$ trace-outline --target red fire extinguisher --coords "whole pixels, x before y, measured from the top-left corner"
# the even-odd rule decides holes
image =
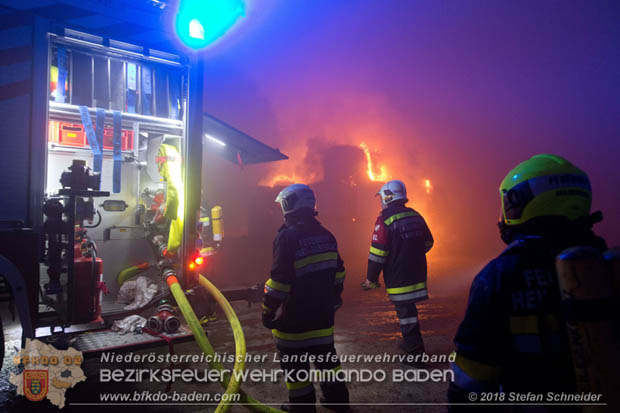
[[[103,293],[109,293],[103,282],[103,262],[101,258],[97,257],[94,248],[80,249],[80,255],[76,254],[74,261],[73,290],[73,323],[77,324],[95,321],[101,316],[101,305]]]

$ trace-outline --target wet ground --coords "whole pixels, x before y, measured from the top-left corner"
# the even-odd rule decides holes
[[[383,289],[362,293],[350,287],[345,294],[345,305],[338,311],[336,325],[336,347],[339,354],[354,355],[385,354],[402,354],[398,347],[400,337],[397,318]],[[387,377],[384,381],[354,382],[348,384],[354,412],[446,412],[446,406],[424,404],[445,403],[447,383],[443,381],[396,383],[392,380],[393,371],[411,369],[400,362],[343,363],[343,369],[354,370],[365,369],[385,371]],[[215,405],[180,404],[139,406],[135,405],[85,405],[79,403],[100,403],[100,395],[104,393],[165,392],[167,384],[146,382],[109,384],[100,382],[100,370],[107,368],[133,369],[138,368],[168,368],[169,364],[107,364],[98,359],[87,359],[82,367],[89,379],[66,391],[67,406],[62,410],[68,412],[107,411],[138,411],[146,409],[155,412],[192,412],[215,411]],[[465,306],[466,289],[459,288],[448,295],[435,295],[429,300],[419,304],[419,316],[427,352],[432,355],[448,355],[452,350],[452,339]],[[249,370],[277,369],[280,365],[272,360],[275,349],[271,333],[260,323],[260,306],[249,307],[243,303],[234,303],[235,308],[243,326],[247,342],[248,352],[253,355],[268,355],[265,362],[246,364]],[[35,403],[14,395],[14,387],[8,383],[9,371],[17,371],[11,360],[19,344],[19,327],[8,328],[5,324],[6,345],[5,366],[0,377],[0,412],[40,412],[57,410],[47,400]],[[285,385],[281,379],[279,382],[245,382],[242,387],[251,396],[276,408],[287,399]],[[224,317],[220,314],[218,320],[208,324],[207,332],[217,353],[234,353],[233,335]],[[193,392],[214,394],[222,392],[219,383],[177,383],[172,386],[172,392],[188,394]],[[191,342],[175,345],[175,354],[200,354],[196,344]],[[174,368],[204,369],[207,364],[177,363]],[[430,363],[427,368],[431,370],[448,370],[448,363]],[[135,352],[142,355],[154,351],[165,354],[169,351],[166,347]],[[243,407],[236,406],[230,411],[237,412],[246,411]],[[318,397],[321,390],[315,385]],[[318,412],[329,412],[321,407]]]

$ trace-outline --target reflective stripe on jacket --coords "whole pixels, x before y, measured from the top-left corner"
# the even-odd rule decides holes
[[[511,392],[544,394],[548,392],[563,393],[575,393],[575,380],[568,340],[562,313],[559,288],[554,264],[556,255],[561,251],[573,245],[591,245],[604,244],[600,238],[574,240],[560,239],[552,240],[541,237],[522,237],[508,246],[500,256],[493,260],[475,277],[471,287],[466,313],[454,339],[456,347],[456,359],[452,366],[456,378],[449,391],[450,402],[464,402],[468,392],[497,391],[501,387],[505,393]]]
[[[341,302],[341,295],[346,275],[343,262],[339,255],[336,238],[314,218],[309,218],[305,221],[289,226],[281,226],[273,246],[273,263],[270,277],[265,284],[264,308],[274,312],[282,306],[282,313],[273,332],[278,346],[290,348],[302,348],[307,346],[333,343],[334,310]]]
[[[425,254],[432,248],[433,238],[425,221],[419,213],[399,202],[385,209],[377,219],[373,233],[369,254],[367,279],[374,282],[378,280],[380,272],[383,271],[388,294],[393,301],[413,300],[418,301],[428,298],[427,285],[427,264]]]

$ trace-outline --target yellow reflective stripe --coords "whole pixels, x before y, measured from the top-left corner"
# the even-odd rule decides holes
[[[295,261],[294,264],[295,269],[298,269],[308,265],[324,261],[336,260],[338,256],[337,252],[328,252],[326,253],[318,254],[309,256],[299,260]]]
[[[402,287],[392,288],[388,288],[386,289],[388,294],[401,294],[415,291],[420,290],[426,288],[426,282],[421,282],[416,284]]]
[[[527,334],[536,335],[540,334],[540,324],[543,323],[543,329],[554,332],[560,331],[560,325],[556,317],[552,315],[546,315],[541,319],[535,315],[531,315],[529,316],[516,316],[510,318],[510,330],[512,334]]]
[[[341,370],[342,370],[342,366],[340,365],[337,366],[331,369],[332,370],[335,372],[337,372]]]
[[[265,310],[272,312],[273,312],[273,310],[264,304],[262,304],[262,308]]]
[[[474,379],[481,381],[491,381],[497,379],[499,376],[499,367],[487,364],[472,360],[462,356],[457,353],[456,355],[455,364],[465,372],[469,376]]]
[[[289,333],[281,332],[275,329],[271,330],[274,336],[280,339],[292,341],[299,341],[304,340],[321,337],[325,337],[333,335],[333,327],[329,327],[331,328],[317,330],[313,330],[301,333]]]
[[[303,381],[299,382],[286,382],[286,386],[288,390],[297,390],[308,386],[313,384],[309,381]]]
[[[289,293],[292,287],[288,284],[282,283],[274,280],[270,278],[266,283],[266,285],[273,289],[283,292]]]
[[[395,221],[406,217],[414,216],[418,216],[417,212],[411,211],[407,211],[405,212],[399,213],[392,216],[385,220],[384,223],[388,226]]]
[[[384,257],[389,255],[389,251],[382,250],[371,246],[370,249],[370,253],[371,253],[375,255]]]
[[[346,274],[346,272],[342,271],[344,272],[337,272],[336,275],[336,279],[345,278]]]
[[[521,316],[517,317],[510,317],[510,329],[511,333],[516,334],[539,334],[538,320],[537,316]]]
[[[557,332],[561,331],[560,322],[556,317],[552,315],[549,315],[545,317],[547,324],[547,325],[552,332]]]

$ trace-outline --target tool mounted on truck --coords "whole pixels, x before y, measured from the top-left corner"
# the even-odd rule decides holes
[[[196,52],[179,43],[178,33],[168,31],[175,24],[161,26],[164,21],[175,22],[180,9],[165,1],[103,2],[54,1],[44,7],[30,1],[15,8],[13,2],[0,0],[1,28],[14,31],[14,49],[28,48],[28,52],[16,55],[28,68],[29,80],[10,87],[11,94],[0,95],[0,106],[7,121],[4,142],[12,149],[0,152],[0,171],[5,178],[1,189],[12,196],[0,208],[0,277],[9,288],[21,320],[24,339],[65,331],[100,329],[103,338],[111,321],[144,310],[157,315],[157,303],[170,296],[170,273],[184,292],[199,287],[199,277],[211,257],[223,245],[222,210],[215,202],[202,198],[203,147],[235,163],[251,164],[287,159],[283,154],[203,112],[203,61]],[[158,286],[158,293],[143,307],[127,310],[116,299],[123,283],[142,275]],[[231,297],[252,300],[261,292],[250,288],[228,292]],[[85,352],[106,347],[110,339],[82,348]],[[175,337],[192,337],[188,327],[181,326]],[[212,40],[207,23],[201,16],[205,39]],[[228,17],[234,20],[240,15],[236,8]],[[0,72],[14,70],[2,65]],[[116,22],[101,26],[101,21]]]

